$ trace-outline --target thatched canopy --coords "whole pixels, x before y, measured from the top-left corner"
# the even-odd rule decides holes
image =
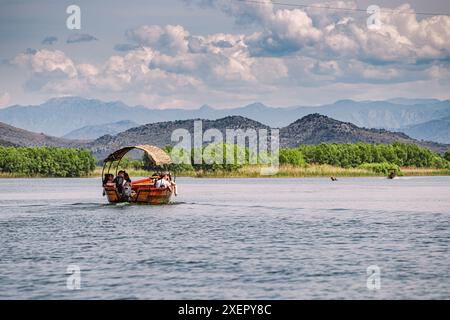
[[[104,161],[105,163],[108,162],[120,160],[125,154],[134,149],[138,149],[144,151],[152,164],[159,166],[170,164],[172,162],[170,156],[163,150],[155,146],[149,145],[139,145],[135,146],[130,146],[122,148],[110,154]]]

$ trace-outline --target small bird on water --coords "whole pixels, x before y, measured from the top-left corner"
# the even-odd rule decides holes
[[[338,179],[336,177],[332,176],[329,178],[333,181],[337,181]]]

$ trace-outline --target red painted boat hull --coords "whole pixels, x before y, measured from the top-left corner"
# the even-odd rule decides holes
[[[108,200],[111,203],[116,203],[125,202],[145,204],[165,204],[169,203],[172,193],[168,188],[157,188],[151,185],[138,185],[132,187],[133,193],[132,198],[128,201],[122,199],[114,186],[105,186],[104,190]]]

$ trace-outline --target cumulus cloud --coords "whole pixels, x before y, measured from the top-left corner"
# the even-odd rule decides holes
[[[77,73],[75,66],[72,60],[65,55],[65,53],[59,50],[53,50],[44,49],[40,50],[33,50],[22,53],[18,55],[13,59],[13,63],[27,68],[34,73],[45,73],[60,72],[70,77],[76,77]]]
[[[427,17],[419,21],[412,8],[407,4],[394,8],[382,8],[381,15],[382,27],[378,30],[369,30],[366,25],[367,15],[356,15],[351,11],[345,9],[357,9],[356,1],[333,1],[317,4],[307,8],[276,9],[271,2],[261,3],[247,3],[224,0],[187,0],[188,3],[203,6],[207,5],[218,8],[235,18],[237,23],[250,23],[260,25],[264,30],[247,37],[246,41],[252,54],[260,56],[277,56],[290,55],[294,53],[324,58],[339,56],[346,58],[355,58],[374,64],[394,62],[408,62],[427,61],[437,59],[448,59],[450,55],[450,16],[437,16]],[[327,10],[323,8],[328,6],[345,10]]]
[[[46,45],[52,45],[59,40],[58,39],[58,38],[54,36],[47,36],[49,37],[45,37],[42,41],[41,44]]]
[[[154,48],[164,53],[171,53],[173,54],[187,52],[188,48],[188,43],[187,39],[189,34],[182,26],[176,25],[169,25],[162,27],[155,25],[150,26],[146,25],[134,29],[126,31],[126,36],[129,40],[137,43],[137,44]]]
[[[355,85],[380,85],[427,81],[437,81],[448,84],[450,53],[450,17],[443,16],[418,19],[410,6],[404,5],[394,9],[405,14],[381,14],[382,26],[379,30],[369,30],[366,25],[366,16],[343,10],[326,10],[314,8],[278,8],[269,3],[263,5],[224,0],[202,0],[189,3],[216,7],[234,17],[239,24],[253,24],[257,31],[249,34],[217,33],[197,36],[179,25],[143,25],[125,32],[126,44],[117,44],[114,48],[118,53],[99,64],[76,63],[59,50],[31,50],[16,57],[14,63],[27,67],[32,74],[27,88],[74,94],[89,92],[121,93],[125,92],[148,102],[169,106],[182,105],[206,96],[221,99],[258,99],[262,96],[279,95],[280,90],[290,90],[296,95],[304,88]],[[320,6],[327,5],[347,9],[357,8],[355,1],[334,1]]]
[[[150,70],[149,65],[156,52],[150,48],[142,48],[131,51],[123,56],[118,55],[112,56],[101,65],[95,65],[84,63],[77,64],[65,55],[62,51],[42,49],[33,53],[22,53],[13,58],[12,63],[22,67],[30,73],[30,77],[24,88],[33,92],[39,90],[46,93],[69,94],[80,94],[105,92],[134,93],[138,95],[144,93],[153,92],[159,96],[169,96],[177,93],[192,92],[203,86],[200,81],[191,76],[171,73],[160,69]]]
[[[254,77],[250,69],[252,62],[243,44],[237,39],[233,39],[224,35],[214,35],[206,38],[202,37],[193,37],[188,43],[188,51],[174,55],[169,55],[158,52],[156,52],[149,65],[151,69],[160,69],[171,73],[186,74],[202,79],[202,81],[219,86],[229,85],[231,80],[234,85],[242,84],[242,82],[253,81]]]
[[[20,66],[30,73],[30,78],[25,85],[25,88],[31,91],[35,91],[43,89],[54,84],[60,87],[62,86],[62,82],[68,79],[76,79],[78,75],[76,67],[73,61],[65,55],[63,51],[55,50],[42,49],[40,50],[27,50],[27,52],[17,55],[10,63]]]
[[[323,37],[322,31],[314,27],[311,18],[303,11],[299,9],[288,10],[287,8],[282,10],[277,10],[270,15],[262,19],[263,26],[266,28],[266,32],[257,33],[249,38],[249,43],[253,54],[258,55],[281,55],[301,50],[307,47],[315,46]]]
[[[66,41],[69,44],[75,43],[86,42],[96,41],[99,40],[95,37],[89,34],[82,34],[76,33],[78,34],[73,34],[69,35]]]

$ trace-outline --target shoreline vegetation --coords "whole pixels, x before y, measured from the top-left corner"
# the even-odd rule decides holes
[[[395,142],[391,144],[367,144],[363,143],[349,144],[334,144],[302,145],[296,148],[287,148],[279,150],[279,169],[275,175],[261,175],[261,167],[269,167],[260,163],[271,163],[269,156],[258,155],[257,164],[248,160],[253,156],[247,148],[240,148],[236,145],[217,145],[213,148],[198,150],[175,150],[171,147],[165,147],[166,151],[176,157],[182,157],[188,161],[183,163],[192,163],[196,151],[202,153],[204,162],[200,164],[171,164],[167,169],[179,177],[218,178],[323,177],[385,177],[394,171],[397,176],[450,176],[450,150],[441,155],[416,145]],[[101,177],[102,169],[89,151],[80,149],[45,147],[0,147],[0,178],[84,177]],[[142,177],[151,176],[154,172],[145,155],[140,159],[132,159],[124,157],[120,163],[119,168],[126,170],[133,177]],[[209,159],[226,159],[227,152],[233,152],[235,162],[230,164],[204,160]],[[244,161],[238,161],[239,154],[244,156]],[[205,154],[207,149],[210,154]]]
[[[176,172],[176,177],[209,178],[312,178],[316,177],[329,178],[333,176],[338,178],[351,177],[388,177],[383,173],[377,173],[368,169],[356,168],[344,168],[327,165],[310,165],[306,167],[297,167],[281,165],[277,174],[271,175],[260,175],[260,166],[250,166],[233,171],[216,171],[212,172],[204,171],[192,171]],[[399,176],[450,176],[450,169],[425,168],[407,167],[401,167]],[[5,178],[62,178],[60,177],[37,175],[29,175],[14,173],[10,173],[0,172],[0,179]],[[129,169],[127,171],[131,177],[147,177],[152,175],[155,171]],[[86,175],[82,175],[76,178],[101,178],[102,168],[97,166],[94,171]]]
[[[176,172],[177,177],[212,178],[282,178],[305,178],[322,177],[327,178],[332,177],[386,177],[388,174],[381,173],[377,173],[369,169],[357,168],[344,168],[327,165],[309,165],[305,167],[297,167],[290,165],[281,165],[278,172],[274,175],[260,175],[261,166],[248,166],[232,171],[225,171],[221,170],[215,171],[190,171]],[[400,169],[399,176],[450,176],[450,169],[404,167]],[[153,175],[154,171],[138,170],[131,169],[126,171],[133,177],[144,177]],[[88,177],[101,177],[101,168],[99,167]]]

